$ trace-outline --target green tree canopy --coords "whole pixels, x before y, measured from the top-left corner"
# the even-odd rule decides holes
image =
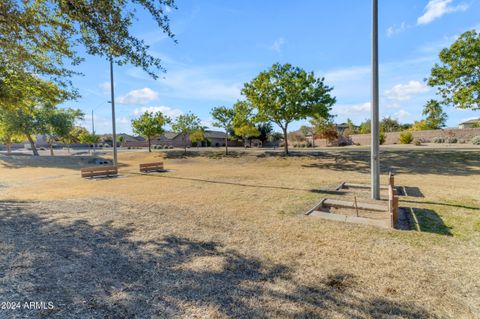
[[[161,112],[154,112],[156,113],[146,111],[139,118],[132,120],[132,131],[136,134],[143,136],[147,139],[148,143],[149,152],[151,152],[151,140],[153,137],[161,135],[164,131],[164,125],[170,122],[169,118],[164,116]]]
[[[433,130],[442,128],[446,126],[446,121],[448,117],[446,113],[443,111],[442,107],[438,101],[431,99],[425,105],[422,114],[427,118],[425,120],[427,128]]]
[[[442,104],[451,104],[458,108],[465,109],[480,110],[480,33],[474,30],[463,33],[449,48],[444,48],[439,55],[441,64],[436,63],[432,69],[430,78],[428,80],[428,84],[433,87],[437,87],[438,93],[443,99]]]
[[[186,155],[187,145],[187,139],[189,135],[195,132],[205,130],[201,124],[201,120],[194,114],[190,113],[180,115],[176,118],[172,124],[172,130],[176,133],[181,135],[184,148],[184,152]]]
[[[290,64],[282,64],[276,63],[268,70],[262,72],[250,82],[245,84],[242,92],[251,104],[257,111],[256,117],[257,121],[264,122],[269,121],[278,125],[282,130],[284,134],[285,143],[285,154],[288,154],[288,145],[287,140],[288,126],[292,121],[305,119],[312,116],[316,115],[324,117],[328,116],[332,105],[336,102],[335,98],[330,95],[331,88],[324,84],[324,79],[315,77],[313,72],[309,73],[298,67],[294,67]]]
[[[254,118],[253,109],[251,105],[246,101],[237,101],[234,105],[234,109],[235,115],[233,121],[234,134],[242,138],[245,144],[247,140],[260,135],[259,131],[255,125]]]
[[[228,141],[229,133],[233,128],[233,123],[235,115],[235,112],[233,108],[228,108],[224,106],[219,106],[212,109],[211,114],[214,120],[213,126],[225,129],[225,155],[228,155]]]
[[[402,130],[402,126],[397,120],[392,118],[393,117],[387,116],[389,117],[385,117],[379,122],[381,132],[397,132]]]
[[[175,7],[174,0],[114,0],[106,1],[84,0],[26,0],[22,1],[12,0],[3,0],[0,9],[0,108],[2,103],[28,88],[33,88],[37,74],[53,82],[64,91],[66,97],[73,98],[77,96],[71,85],[69,78],[76,73],[73,68],[82,61],[77,52],[78,47],[82,46],[88,54],[106,57],[113,56],[115,62],[120,65],[128,63],[141,68],[154,78],[158,77],[158,72],[164,71],[161,60],[148,53],[148,45],[132,33],[133,22],[138,18],[138,13],[144,11],[149,13],[162,32],[173,38],[166,10]]]

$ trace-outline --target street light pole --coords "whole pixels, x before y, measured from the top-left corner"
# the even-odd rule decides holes
[[[114,89],[113,67],[113,60],[111,54],[110,57],[110,69],[111,95],[112,115],[112,134],[113,154],[113,162],[114,166],[117,166],[117,155],[116,134],[116,129],[115,110]]]
[[[380,199],[380,179],[379,175],[380,171],[379,152],[379,83],[378,60],[378,0],[372,0],[372,85],[371,108],[371,197],[374,199]]]
[[[94,118],[94,111],[92,108],[92,136],[95,137],[95,133]],[[95,142],[94,140],[93,147],[93,153],[95,156],[96,148]]]

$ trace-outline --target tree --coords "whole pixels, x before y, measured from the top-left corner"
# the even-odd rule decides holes
[[[38,126],[36,133],[43,134],[45,135],[50,151],[50,155],[54,156],[53,147],[54,143],[69,137],[70,133],[74,128],[75,121],[83,117],[84,114],[79,110],[69,109],[58,109],[50,105],[48,106],[44,106],[36,112]]]
[[[288,126],[292,121],[305,119],[315,115],[327,117],[336,99],[329,94],[332,89],[324,84],[324,78],[316,78],[313,72],[308,73],[302,69],[288,64],[283,65],[276,63],[268,70],[262,72],[250,82],[245,84],[242,92],[250,103],[257,111],[256,117],[259,122],[269,121],[275,123],[282,129],[285,141],[284,146],[285,154],[288,154],[288,144],[287,140]]]
[[[263,147],[263,144],[268,141],[268,137],[269,135],[273,130],[272,124],[270,122],[266,122],[264,123],[260,123],[256,125],[256,128],[259,133],[260,134],[256,137],[261,141]]]
[[[96,135],[95,132],[90,133],[89,131],[85,129],[79,132],[79,142],[82,143],[89,144],[94,147],[95,145],[96,144],[100,142],[100,136]],[[95,149],[94,152],[95,154]]]
[[[84,132],[89,132],[83,127],[79,126],[75,126],[70,130],[69,134],[61,139],[63,143],[67,145],[67,149],[69,153],[70,151],[70,145],[76,143],[81,143],[81,137]]]
[[[200,129],[193,132],[189,134],[189,138],[192,145],[196,145],[200,142],[202,142],[206,140],[205,133],[203,128]],[[209,142],[207,140],[207,147]]]
[[[38,120],[39,119],[38,114],[39,110],[32,106],[28,107],[23,107],[12,109],[2,109],[2,121],[4,124],[4,129],[8,132],[14,134],[22,135],[26,137],[30,144],[34,156],[38,156],[39,154],[36,148],[34,139],[34,135],[38,130],[41,125]]]
[[[335,125],[333,122],[333,117],[331,116],[326,117],[326,118],[318,116],[316,116],[311,119],[311,123],[313,127],[315,134],[322,138],[326,139],[329,143],[332,143],[338,139],[339,135]]]
[[[0,9],[2,20],[0,27],[0,78],[5,79],[0,86],[0,106],[3,99],[2,93],[7,93],[7,97],[16,96],[7,92],[20,91],[23,82],[16,80],[18,75],[24,73],[29,75],[28,79],[34,81],[35,75],[40,75],[56,83],[59,87],[68,89],[72,86],[68,78],[75,74],[70,67],[79,64],[82,60],[75,50],[80,43],[88,54],[106,57],[112,56],[117,64],[122,65],[127,63],[141,68],[156,79],[158,71],[164,71],[160,59],[148,53],[148,45],[131,32],[133,21],[139,20],[139,12],[148,12],[160,29],[169,37],[173,38],[166,12],[171,8],[176,8],[173,0],[115,0],[107,1],[73,0],[66,1],[60,0],[3,0]]]
[[[371,121],[368,119],[361,123],[359,127],[359,133],[362,134],[367,134],[371,133]]]
[[[385,117],[380,121],[379,126],[380,124],[380,131],[385,132],[397,132],[401,130],[401,124],[396,120],[390,117]]]
[[[134,133],[142,136],[146,138],[148,142],[148,148],[151,153],[151,139],[156,136],[163,134],[164,130],[163,127],[165,124],[171,122],[169,118],[164,116],[161,112],[154,112],[156,113],[146,111],[137,119],[132,120],[132,129]]]
[[[431,99],[425,105],[423,110],[422,115],[426,116],[426,125],[429,129],[434,130],[442,128],[446,126],[446,121],[448,117],[446,113],[443,111],[442,107],[438,101]]]
[[[204,129],[201,125],[200,119],[195,115],[191,113],[186,113],[188,114],[183,114],[178,116],[173,123],[171,127],[174,132],[181,135],[184,148],[184,155],[187,151],[187,139],[189,135],[197,131],[200,131]]]
[[[443,99],[442,104],[451,104],[458,108],[465,109],[480,110],[480,32],[472,30],[463,33],[449,48],[445,48],[440,52],[439,56],[441,64],[436,63],[431,71],[431,75],[427,83],[433,87],[437,87],[438,93]]]
[[[224,106],[219,106],[212,109],[211,114],[215,121],[213,124],[213,126],[225,129],[225,155],[228,155],[228,143],[229,133],[233,128],[233,121],[235,116],[235,112],[233,108],[228,108]]]
[[[352,120],[348,118],[347,121],[347,123],[348,127],[344,130],[343,134],[348,137],[349,136],[353,134],[357,134],[358,133],[358,129],[355,125]]]
[[[244,146],[246,146],[246,141],[249,140],[251,141],[251,138],[256,137],[260,135],[259,131],[255,125],[254,120],[253,109],[250,104],[246,101],[237,101],[234,105],[234,113],[235,113],[233,121],[234,135],[242,137],[244,142]]]
[[[13,143],[19,143],[23,141],[25,137],[24,136],[13,131],[11,129],[7,123],[3,123],[3,119],[4,118],[0,117],[0,143],[4,144],[5,145],[7,149],[7,153],[11,154],[11,148]]]

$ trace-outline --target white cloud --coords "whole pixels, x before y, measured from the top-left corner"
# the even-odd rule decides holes
[[[410,113],[407,111],[403,109],[400,109],[400,110],[394,113],[393,114],[393,118],[397,119],[400,123],[401,122],[409,116],[410,116]]]
[[[269,50],[270,49],[278,53],[280,53],[283,45],[285,44],[285,39],[282,37],[280,37],[275,40],[272,45],[269,46]]]
[[[158,98],[158,93],[149,88],[142,88],[144,89],[133,90],[129,92],[125,95],[120,97],[118,100],[120,104],[131,104],[136,105],[141,104],[145,104]]]
[[[428,87],[418,81],[410,81],[405,84],[398,84],[394,86],[389,90],[385,91],[385,96],[389,99],[397,101],[403,101],[410,100],[415,94],[423,93],[428,91]]]
[[[148,107],[144,107],[136,108],[133,111],[133,115],[137,116],[144,113],[145,112],[161,112],[162,114],[171,118],[175,118],[180,115],[183,114],[183,111],[177,108],[173,108],[166,106],[152,106]]]
[[[368,66],[354,66],[348,68],[336,69],[329,71],[325,73],[325,77],[327,81],[340,81],[345,80],[362,79],[366,76],[370,76],[371,68]]]
[[[339,115],[349,117],[347,116],[368,115],[370,111],[370,102],[364,102],[366,103],[354,104],[342,104],[334,105],[333,109],[334,113],[338,114]]]
[[[430,23],[436,19],[441,17],[446,14],[455,12],[460,11],[464,11],[468,9],[468,4],[462,4],[455,6],[450,5],[454,0],[430,0],[426,6],[424,10],[424,14],[417,19],[417,24],[421,25]]]
[[[396,25],[390,26],[387,30],[387,36],[390,37],[396,34],[400,33],[404,31],[410,27],[405,23],[407,22],[403,22],[397,27]]]
[[[102,93],[102,94],[106,95],[110,93],[111,87],[110,82],[108,81],[104,82],[103,82],[99,84],[99,88],[101,89]]]

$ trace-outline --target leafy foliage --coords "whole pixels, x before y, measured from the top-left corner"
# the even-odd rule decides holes
[[[359,127],[359,133],[362,134],[367,134],[371,133],[371,121],[368,119],[361,123]]]
[[[213,126],[223,128],[226,134],[225,147],[225,154],[228,155],[228,139],[229,133],[233,128],[233,123],[235,115],[235,110],[232,108],[228,108],[224,106],[220,106],[212,109],[211,114],[214,120]]]
[[[401,144],[410,144],[413,140],[413,136],[411,132],[407,130],[400,133],[399,139]]]
[[[439,57],[442,64],[435,64],[431,71],[431,75],[428,80],[428,84],[433,87],[437,87],[438,93],[443,99],[442,103],[447,104],[452,104],[456,107],[463,109],[480,110],[480,33],[474,30],[463,33],[449,48],[445,48],[440,52]]]
[[[287,140],[288,126],[292,121],[305,119],[315,115],[323,117],[328,117],[332,105],[335,103],[335,98],[330,95],[331,88],[325,85],[323,78],[316,78],[313,72],[308,73],[299,67],[294,67],[290,64],[283,64],[275,63],[269,70],[261,72],[258,76],[248,83],[245,84],[242,92],[257,112],[256,117],[257,121],[264,122],[269,121],[275,123],[281,128],[284,134],[285,141]],[[288,154],[288,143],[285,143],[285,153]]]
[[[385,132],[398,132],[402,127],[400,123],[396,120],[390,117],[385,117],[380,121],[379,126],[380,124],[380,131]]]
[[[0,108],[19,97],[47,96],[50,89],[60,89],[64,98],[75,98],[79,95],[72,87],[69,77],[77,73],[72,69],[82,61],[76,51],[77,46],[82,45],[87,53],[99,56],[108,57],[112,56],[119,65],[128,63],[141,68],[154,78],[158,77],[157,73],[163,71],[161,60],[148,53],[148,46],[130,31],[139,11],[147,11],[155,21],[160,29],[170,37],[175,37],[170,29],[166,8],[175,8],[174,0],[114,0],[106,1],[84,0],[26,0],[22,1],[10,0],[3,0],[0,9]],[[42,85],[47,83],[38,79],[38,75],[49,82],[55,83],[55,87]],[[42,91],[41,94],[35,94],[31,91]]]
[[[191,134],[198,131],[203,131],[204,129],[201,124],[200,119],[195,115],[191,113],[186,113],[188,114],[183,114],[178,116],[172,124],[172,130],[176,133],[182,135],[182,141],[184,145],[184,153],[186,153],[187,143],[187,137]]]
[[[251,106],[247,101],[237,101],[234,105],[234,113],[235,113],[233,121],[234,134],[243,138],[244,141],[260,135],[259,131],[255,125],[254,120],[253,108]]]
[[[426,119],[426,125],[429,129],[433,130],[442,128],[446,126],[447,114],[443,110],[439,102],[433,99],[428,101],[424,107],[422,114],[427,116]]]
[[[171,122],[169,118],[164,116],[160,111],[155,113],[146,111],[137,119],[132,120],[132,129],[134,133],[145,137],[148,142],[149,152],[151,152],[151,139],[156,136],[161,135],[164,131],[163,127],[165,124]]]
[[[474,136],[476,137],[472,138],[471,143],[475,145],[480,145],[480,136]]]

